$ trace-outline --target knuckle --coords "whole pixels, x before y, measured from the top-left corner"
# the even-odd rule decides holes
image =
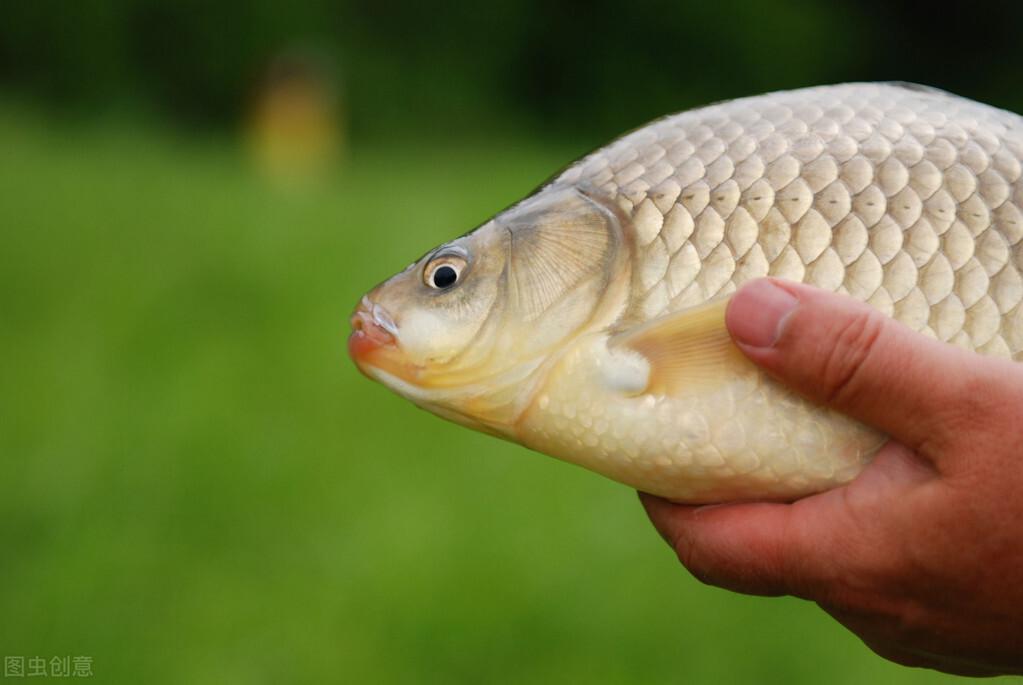
[[[863,310],[843,320],[829,340],[826,348],[822,350],[819,378],[823,380],[824,402],[829,405],[843,405],[853,402],[864,389],[863,375],[869,361],[877,349],[886,327],[886,320],[881,316],[869,310]]]

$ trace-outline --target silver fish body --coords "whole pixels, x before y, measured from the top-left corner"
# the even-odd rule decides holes
[[[503,297],[518,305],[523,321],[537,321],[533,336],[555,340],[510,382],[493,381],[501,402],[483,402],[477,381],[473,404],[431,400],[381,374],[375,376],[430,409],[586,467],[633,486],[677,501],[700,502],[752,498],[793,498],[853,479],[885,439],[873,430],[799,398],[765,376],[730,348],[717,305],[749,279],[770,275],[857,297],[923,334],[982,353],[1017,359],[1023,354],[1023,120],[1020,116],[929,88],[891,84],[847,84],[776,93],[731,101],[666,117],[622,137],[567,168],[537,194],[503,213],[477,231],[503,230],[511,237]],[[580,315],[569,336],[542,317],[557,306]],[[528,267],[515,269],[517,235]]]
[[[552,184],[592,185],[608,195],[628,214],[636,242],[633,317],[646,320],[727,294],[751,278],[771,275],[851,294],[925,334],[986,353],[1013,357],[1023,349],[1023,329],[1018,318],[1023,292],[1015,249],[1023,235],[1023,186],[1020,182],[1023,153],[1022,117],[929,88],[886,84],[850,84],[784,92],[737,100],[675,115],[650,124],[574,164]]]

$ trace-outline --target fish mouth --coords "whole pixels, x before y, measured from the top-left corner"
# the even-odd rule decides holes
[[[352,331],[348,339],[348,347],[349,355],[363,374],[374,380],[380,380],[378,372],[382,371],[389,375],[410,383],[415,383],[421,369],[407,360],[400,348],[398,336],[399,330],[393,319],[385,308],[364,296],[350,319]]]
[[[368,362],[383,348],[397,348],[397,327],[388,313],[378,304],[374,303],[364,296],[350,319],[352,331],[348,339],[349,354],[358,365],[362,368],[362,362]]]
[[[349,320],[352,329],[347,342],[349,355],[359,370],[370,379],[392,386],[395,379],[408,388],[416,387],[421,389],[434,388],[445,385],[446,376],[435,368],[431,369],[429,360],[418,362],[412,360],[401,345],[398,325],[384,307],[372,301],[369,296],[363,296]]]

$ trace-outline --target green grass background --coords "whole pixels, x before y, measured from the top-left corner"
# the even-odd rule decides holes
[[[526,192],[579,151],[504,140],[454,147],[363,146],[353,149],[333,176],[301,191],[278,189],[253,172],[232,141],[188,139],[125,127],[48,124],[8,108],[0,111],[0,640],[3,655],[91,655],[96,681],[124,683],[702,683],[937,683],[947,677],[885,663],[811,604],[790,599],[747,598],[700,585],[681,568],[646,520],[633,491],[581,470],[436,419],[360,376],[344,354],[347,317],[361,293],[437,243],[465,231]]]

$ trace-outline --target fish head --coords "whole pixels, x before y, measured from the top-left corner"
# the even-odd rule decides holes
[[[438,247],[365,295],[351,318],[350,355],[363,373],[436,414],[490,432],[504,433],[522,407],[543,368],[567,343],[587,331],[607,325],[623,308],[630,275],[618,216],[613,208],[575,187],[548,188],[508,209],[468,234]]]
[[[503,248],[498,232],[480,230],[440,246],[373,289],[362,298],[351,318],[352,331],[348,342],[350,355],[360,369],[371,378],[382,380],[382,372],[405,382],[426,387],[443,382],[445,370],[471,344],[493,307],[499,290]]]

